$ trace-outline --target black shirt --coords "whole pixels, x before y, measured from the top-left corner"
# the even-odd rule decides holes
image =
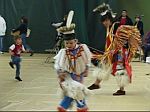
[[[140,32],[141,36],[145,35],[144,34],[143,27],[143,23],[144,22],[140,21],[137,23],[136,21],[134,25],[137,25],[137,27]]]
[[[27,32],[27,24],[23,23],[19,26],[19,27],[14,30],[13,31],[13,32],[20,31],[20,34],[26,34]]]

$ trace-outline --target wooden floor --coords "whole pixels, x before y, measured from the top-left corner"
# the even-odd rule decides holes
[[[4,55],[0,55],[0,111],[8,111],[13,110],[13,111],[17,110],[22,111],[37,110],[35,111],[41,110],[46,111],[55,110],[59,103],[60,99],[59,95],[58,94],[57,95],[59,86],[58,87],[57,77],[56,73],[53,67],[53,63],[49,64],[44,63],[45,60],[47,56],[47,54],[36,54],[32,57],[29,57],[27,53],[23,57],[21,73],[21,76],[23,80],[23,82],[19,82],[14,79],[15,75],[15,70],[11,69],[8,65],[10,58],[8,54],[2,54]],[[132,63],[133,67],[133,82],[126,89],[126,93],[128,93],[124,96],[112,96],[112,93],[116,91],[118,88],[115,80],[113,76],[107,82],[103,82],[101,85],[102,88],[98,90],[94,91],[95,95],[92,95],[87,98],[87,103],[90,110],[102,110],[100,111],[107,110],[113,111],[116,110],[134,110],[134,111],[138,110],[145,111],[145,110],[150,111],[150,75],[145,75],[146,73],[150,73],[150,65],[143,63],[138,62],[134,62]],[[93,83],[95,79],[90,72],[88,79],[87,77],[85,80],[85,85],[88,86]],[[73,110],[75,110],[76,109],[74,105]]]

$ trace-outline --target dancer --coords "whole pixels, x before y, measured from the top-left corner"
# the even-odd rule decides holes
[[[107,32],[106,33],[106,37],[105,52],[106,52],[110,50],[111,44],[113,40],[113,34],[114,34],[116,29],[118,29],[115,27],[118,26],[119,23],[115,23],[113,25],[113,20],[115,19],[116,15],[116,14],[112,12],[109,5],[104,3],[101,5],[100,5],[93,10],[95,13],[96,11],[99,12],[101,15],[101,21],[104,26],[105,27]],[[90,86],[87,88],[91,90],[95,89],[99,89],[100,87],[100,85],[99,85],[102,80],[106,78],[103,77],[99,78],[101,77],[97,78],[95,82]],[[116,26],[115,25],[115,24],[118,24]],[[97,58],[98,60],[98,57]]]
[[[113,95],[125,95],[124,87],[129,83],[131,82],[132,75],[132,71],[130,63],[138,48],[141,43],[140,34],[138,30],[135,26],[123,25],[121,25],[116,31],[114,34],[110,29],[111,33],[110,31],[109,33],[112,38],[112,40],[109,47],[106,50],[103,56],[100,58],[102,66],[101,67],[98,71],[97,69],[97,79],[94,84],[93,84],[88,88],[91,89],[99,89],[100,87],[99,85],[102,80],[108,79],[108,75],[111,74],[115,76],[116,77],[119,88],[120,89],[116,91],[118,92],[113,93]],[[112,26],[111,29],[114,29],[115,22],[113,25],[111,20],[112,16],[111,17],[112,13],[111,10],[101,10],[104,15],[102,15],[102,19],[103,17],[105,22],[103,22],[104,26],[108,25],[109,27]],[[101,4],[101,9],[105,9],[103,8],[110,5],[103,4],[103,7]],[[104,13],[105,11],[105,15]]]
[[[83,82],[83,78],[87,76],[88,75],[88,71],[91,61],[91,53],[88,48],[87,45],[83,44],[77,44],[78,42],[75,35],[74,31],[75,25],[73,24],[71,24],[72,17],[73,15],[73,11],[70,11],[68,17],[66,26],[56,29],[63,33],[63,37],[65,45],[65,48],[60,50],[58,54],[55,57],[55,69],[57,70],[58,76],[60,80],[60,87],[62,88],[64,95],[64,96],[58,108],[58,111],[62,112],[63,111],[67,111],[67,110],[71,105],[73,101],[76,101],[77,105],[77,111],[80,112],[86,112],[88,109],[85,101],[85,97],[86,91],[88,91],[84,85],[82,84]]]

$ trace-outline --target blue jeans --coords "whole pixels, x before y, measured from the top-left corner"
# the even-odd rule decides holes
[[[60,106],[64,108],[64,109],[68,109],[71,105],[74,100],[74,99],[67,96],[64,96],[63,100],[61,101]],[[82,82],[83,80],[83,75],[82,75],[78,77],[76,77],[78,76],[72,73],[70,75],[72,79],[78,82]],[[82,108],[86,107],[86,105],[85,100],[81,100],[79,104],[79,102],[75,100],[78,108]]]
[[[16,64],[16,77],[19,77],[20,76],[20,72],[21,66],[20,67],[21,58],[17,56],[11,56],[12,62],[15,66]]]
[[[0,36],[0,51],[3,51],[3,40],[4,36]]]
[[[26,50],[32,51],[32,50],[28,44],[27,46],[26,39],[26,34],[21,34],[22,42],[23,42],[23,46],[24,46]]]

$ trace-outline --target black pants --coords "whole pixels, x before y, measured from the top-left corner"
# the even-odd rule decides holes
[[[149,45],[145,45],[144,48],[144,61],[146,61],[146,57],[148,57],[148,53],[150,52],[150,43]]]

